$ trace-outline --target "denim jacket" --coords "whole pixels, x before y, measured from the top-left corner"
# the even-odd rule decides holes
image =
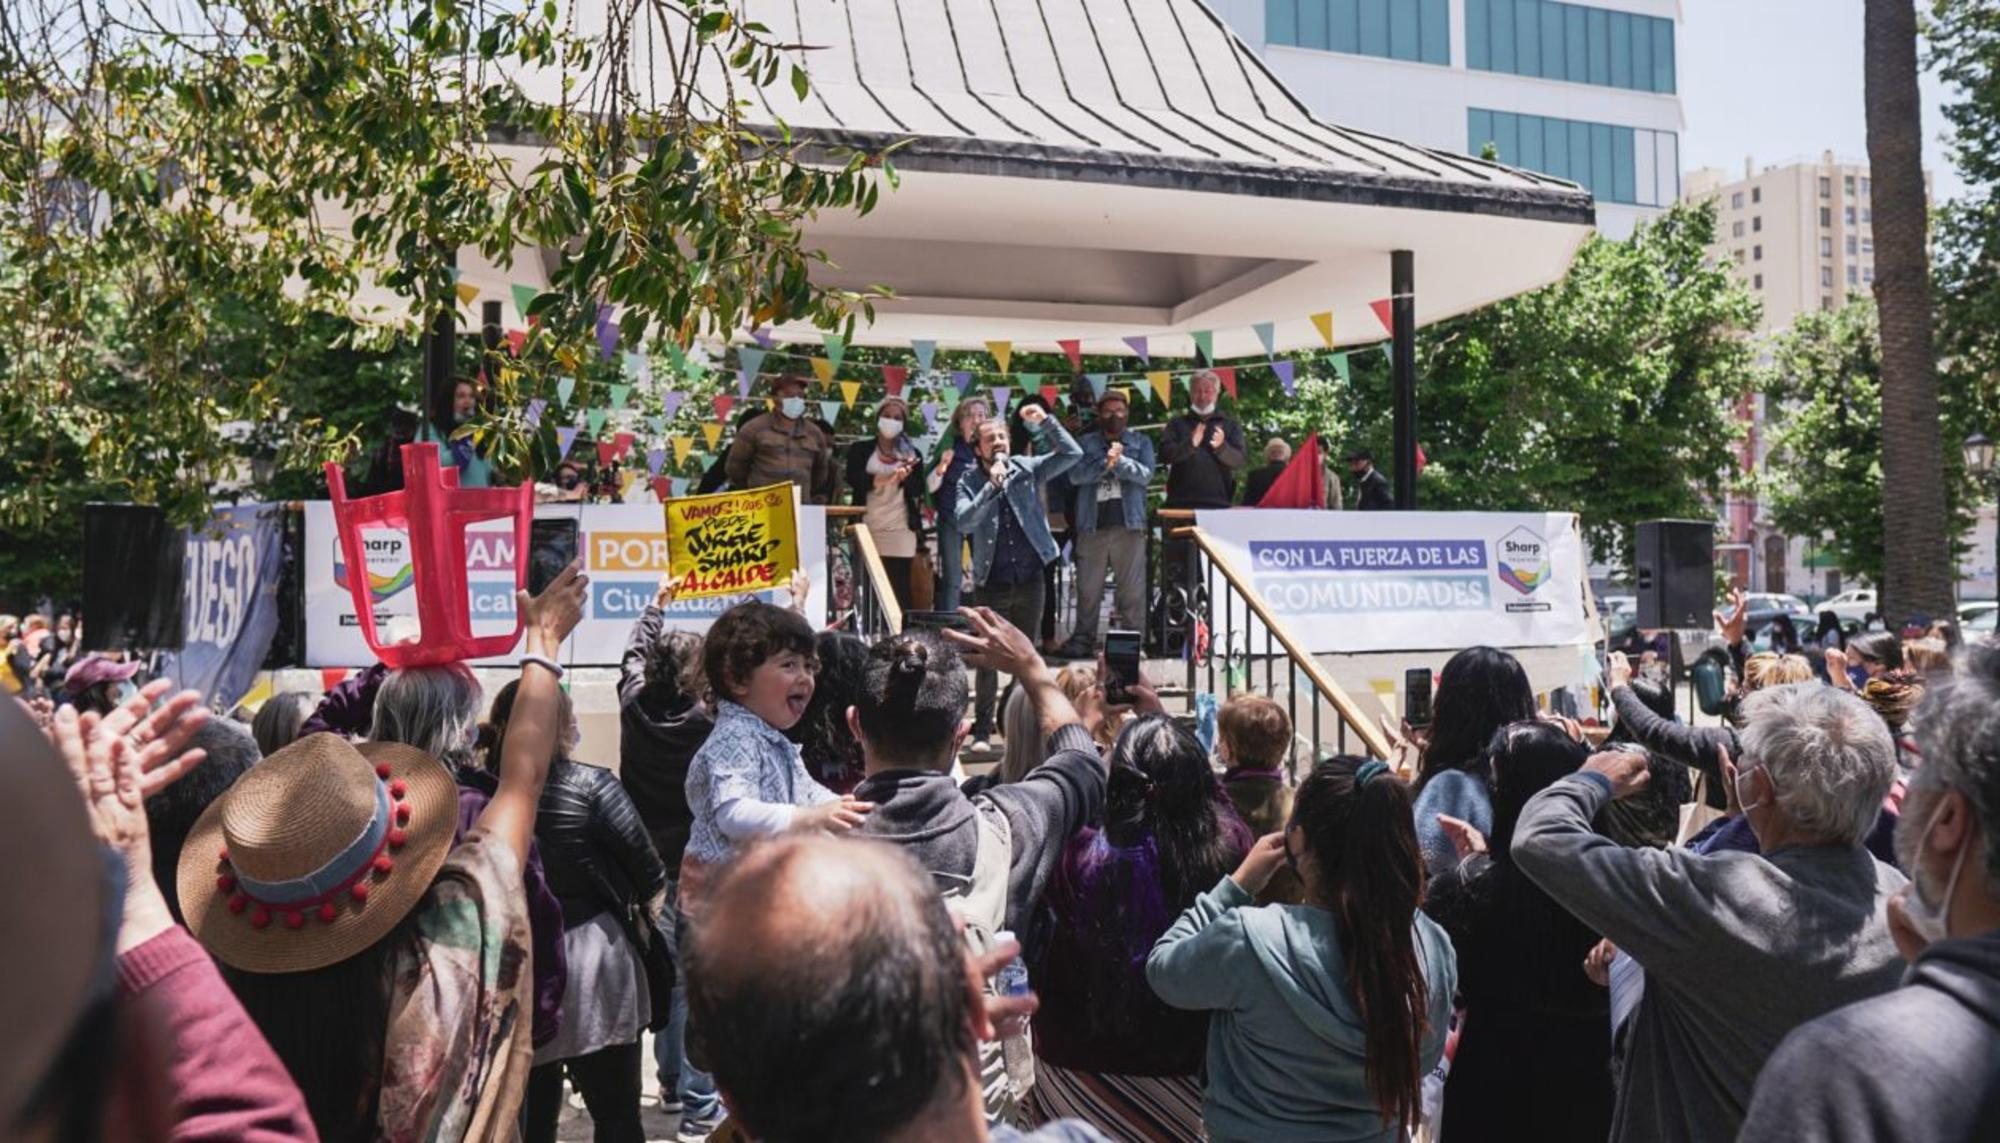
[[[1004,493],[1027,537],[1044,564],[1055,559],[1059,552],[1049,527],[1040,487],[1072,467],[1081,454],[1077,442],[1054,417],[1043,417],[1033,432],[1041,452],[1033,456],[1010,456],[1006,462],[1008,472],[1003,488],[992,483],[986,469],[975,463],[967,467],[959,482],[955,515],[960,532],[972,535],[975,583],[984,583],[990,570],[998,535],[1000,498]]]
[[[1112,470],[1121,486],[1125,526],[1138,530],[1144,530],[1146,518],[1146,492],[1156,466],[1153,444],[1144,434],[1128,430],[1119,438],[1124,447],[1124,454]],[[1081,458],[1068,472],[1067,479],[1079,488],[1073,524],[1077,533],[1095,531],[1098,525],[1098,487],[1105,474],[1105,461],[1110,444],[1101,432],[1093,431],[1084,435],[1080,443]]]

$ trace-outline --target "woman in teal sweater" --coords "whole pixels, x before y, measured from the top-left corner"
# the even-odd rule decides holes
[[[1213,1141],[1398,1141],[1419,1122],[1421,1081],[1442,1056],[1456,982],[1455,954],[1444,931],[1419,911],[1425,877],[1415,835],[1409,788],[1380,762],[1341,757],[1320,763],[1300,786],[1287,830],[1261,838],[1235,873],[1197,899],[1155,945],[1146,964],[1147,981],[1163,1001],[1177,1007],[1212,1011],[1206,1053],[1205,1123]],[[1304,885],[1306,904],[1254,906],[1254,897],[1283,864],[1297,869]]]

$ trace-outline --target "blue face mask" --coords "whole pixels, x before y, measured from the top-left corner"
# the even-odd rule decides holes
[[[139,693],[139,689],[129,678],[120,682],[115,692],[115,701],[121,704],[131,699]]]
[[[780,412],[789,419],[798,419],[802,417],[805,409],[805,400],[801,397],[785,397],[780,400],[779,404]]]

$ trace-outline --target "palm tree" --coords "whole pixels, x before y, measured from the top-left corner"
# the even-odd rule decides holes
[[[1945,617],[1953,614],[1955,577],[1949,549],[1938,391],[1932,340],[1932,305],[1927,237],[1928,205],[1921,164],[1921,133],[1917,62],[1917,26],[1914,0],[1865,0],[1865,103],[1876,258],[1875,288],[1881,339],[1882,475],[1885,557],[1882,608],[1884,615],[1899,618],[1917,611]]]

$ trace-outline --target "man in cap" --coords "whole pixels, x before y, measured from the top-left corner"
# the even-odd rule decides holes
[[[831,435],[806,417],[806,378],[796,375],[780,375],[770,383],[777,407],[754,416],[740,427],[726,454],[725,469],[731,487],[738,489],[756,488],[787,481],[799,487],[801,503],[824,504],[832,503],[836,473]]]

